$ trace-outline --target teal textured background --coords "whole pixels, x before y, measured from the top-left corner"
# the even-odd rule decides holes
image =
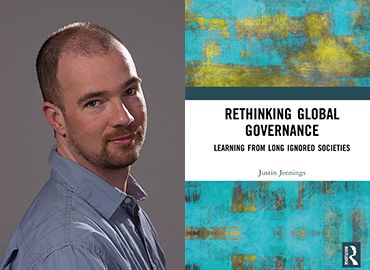
[[[187,181],[185,185],[186,200],[185,207],[186,240],[185,245],[185,257],[186,269],[190,270],[269,269],[337,269],[341,269],[342,265],[341,252],[342,242],[361,242],[362,248],[362,269],[368,269],[370,260],[368,252],[368,229],[370,205],[370,182],[337,182],[309,181],[305,182],[289,181],[260,182],[254,181],[237,182],[233,181]]]
[[[211,86],[221,87],[234,86],[349,86],[370,86],[370,2],[366,0],[334,0],[290,1],[280,0],[272,1],[250,0],[185,0],[185,63],[186,87]]]

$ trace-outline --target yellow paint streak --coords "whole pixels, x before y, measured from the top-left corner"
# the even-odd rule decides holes
[[[226,38],[230,37],[230,34],[228,30],[228,22],[224,19],[208,19],[198,16],[197,17],[196,22],[198,23],[200,30],[217,31],[221,31],[221,36],[225,38]]]
[[[305,236],[306,235],[306,231],[297,231],[297,235],[300,236]]]
[[[244,47],[242,48],[241,57],[251,58],[253,53],[251,53],[247,48],[247,51]]]
[[[196,23],[197,19],[199,16],[193,13],[189,6],[190,5],[185,5],[185,27],[192,30],[196,30],[195,29],[192,25],[192,24]]]
[[[189,28],[190,29],[195,30],[195,28],[191,27],[191,24],[196,24],[199,29],[203,31],[220,31],[221,36],[225,38],[229,38],[230,37],[230,33],[228,28],[229,24],[227,20],[225,19],[220,19],[216,18],[210,19],[201,17],[199,14],[195,14],[190,7],[190,3],[191,5],[193,1],[187,0],[185,7],[185,26]]]
[[[243,192],[240,187],[234,189],[234,192],[232,204],[232,212],[256,212],[257,210],[255,205],[254,202],[256,196],[255,191]],[[246,204],[246,202],[249,202],[249,205]]]
[[[306,35],[311,38],[322,38],[325,36],[331,35],[330,34],[331,27],[329,14],[308,14],[304,19],[307,28],[306,29]]]
[[[353,60],[352,53],[348,51],[347,46],[343,46],[343,45],[338,43],[334,37],[328,37],[330,38],[325,38],[319,41],[313,54],[313,57],[316,57],[317,60],[325,64],[328,63],[344,63],[342,62],[351,63]],[[353,38],[347,38],[349,39],[347,43],[350,44],[352,40],[351,39]]]
[[[306,44],[306,48],[302,52],[298,52],[291,60],[297,73],[303,74],[305,72],[314,71],[319,72],[325,76],[323,77],[333,74],[339,78],[342,77],[351,78],[353,74],[358,74],[358,76],[368,76],[364,72],[368,67],[370,63],[370,54],[360,51],[354,42],[354,38],[350,36],[334,37],[336,36],[328,36],[320,39],[317,42],[311,41]]]
[[[314,65],[308,68],[303,64],[298,63],[294,65],[287,66],[285,70],[288,73],[281,73],[282,69],[278,66],[262,66],[258,67],[252,66],[243,66],[224,64],[197,65],[196,67],[194,63],[188,63],[191,65],[185,67],[185,71],[188,76],[186,83],[186,87],[208,87],[212,86],[217,87],[241,87],[245,86],[268,87],[297,87],[301,86],[324,87],[347,86],[352,86],[344,83],[341,79],[343,74],[335,75],[328,73],[322,75],[326,80],[317,81],[309,79],[312,74],[316,74]],[[353,68],[360,68],[358,65]]]
[[[220,55],[220,47],[218,44],[212,43],[213,44],[208,44],[203,46],[203,58],[207,59],[206,60],[206,65],[209,66],[211,65],[211,59],[215,57],[219,57]]]
[[[206,87],[210,86],[221,87],[227,86],[231,87],[246,86],[292,86],[301,84],[300,80],[296,80],[293,74],[279,74],[280,72],[279,68],[269,67],[269,70],[266,69],[253,67],[232,65],[223,64],[201,65],[195,66],[191,63],[192,66],[185,66],[186,74],[192,76],[187,80],[186,86]],[[306,86],[310,86],[310,82],[305,82]],[[277,68],[278,70],[274,72]]]
[[[324,181],[323,183],[324,187],[323,185],[323,192],[326,194],[330,194],[328,195],[334,194],[334,190],[332,189],[333,181]]]
[[[271,15],[251,17],[241,20],[237,20],[235,21],[237,33],[237,37],[248,36],[248,37],[255,36],[268,36],[277,35],[282,38],[287,38],[289,33],[293,34],[303,30],[303,23],[296,18],[290,18],[285,14],[279,14],[277,15]]]
[[[304,258],[300,257],[298,260],[298,270],[303,270],[304,268]]]
[[[241,232],[232,230],[227,232],[229,233],[226,235],[231,236],[238,236],[241,234],[239,233]]]
[[[239,240],[242,238],[237,238],[235,237],[241,234],[238,230],[242,228],[238,227],[199,227],[201,228],[195,227],[185,227],[185,239],[187,240],[200,239],[221,240]]]
[[[356,0],[356,2],[368,7],[370,4],[370,0]]]
[[[325,235],[324,233],[325,241],[325,253],[331,255],[333,255],[335,252],[335,243],[334,239],[335,237],[333,233],[334,230],[336,229],[334,224],[335,216],[333,212],[326,212],[324,216],[325,230]]]
[[[232,260],[232,265],[233,269],[241,269],[252,270],[256,269],[255,266],[255,261],[257,260],[257,256],[255,255],[233,254],[231,258]]]
[[[304,207],[304,200],[303,202],[304,196],[304,184],[303,182],[299,183],[298,181],[298,209],[303,209]]]

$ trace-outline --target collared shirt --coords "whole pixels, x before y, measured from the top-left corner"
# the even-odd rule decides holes
[[[148,217],[136,202],[146,199],[146,194],[130,175],[127,184],[127,194],[112,186],[105,181],[83,167],[72,161],[61,157],[54,147],[49,157],[49,162],[52,167],[51,176],[30,207],[12,235],[1,264],[0,270],[21,269],[51,269],[55,270],[92,269],[112,269],[145,270],[149,269],[158,270],[166,269],[164,254],[160,246],[156,232]]]

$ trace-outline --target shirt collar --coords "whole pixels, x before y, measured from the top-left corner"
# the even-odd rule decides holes
[[[67,184],[70,189],[81,197],[95,209],[101,215],[108,220],[121,204],[128,195],[132,196],[137,201],[145,200],[147,196],[145,192],[133,177],[130,174],[127,180],[127,193],[125,193],[111,185],[90,171],[71,160],[63,157],[56,151],[56,147],[53,147],[48,159],[49,163],[52,168],[51,176],[56,178],[62,184]]]

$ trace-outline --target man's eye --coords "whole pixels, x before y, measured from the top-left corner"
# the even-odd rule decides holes
[[[125,92],[125,95],[134,95],[136,91],[136,89],[134,88],[129,88],[131,89],[127,89]]]
[[[94,100],[96,101],[91,101],[86,104],[86,106],[92,108],[97,106],[98,104],[99,106],[99,101],[98,101]]]

